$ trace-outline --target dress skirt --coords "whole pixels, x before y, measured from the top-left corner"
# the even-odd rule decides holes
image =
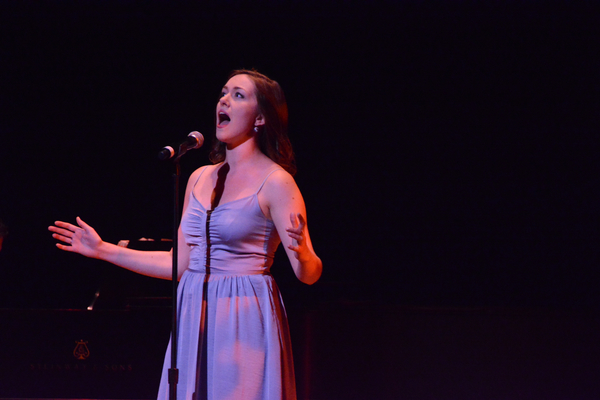
[[[178,349],[177,367],[179,371],[179,381],[177,385],[177,399],[182,400],[296,400],[292,352],[286,313],[276,283],[270,274],[230,275],[207,274],[188,269],[183,275],[178,287]],[[168,370],[171,366],[171,342],[166,353],[160,385],[158,399],[165,400],[169,398]]]

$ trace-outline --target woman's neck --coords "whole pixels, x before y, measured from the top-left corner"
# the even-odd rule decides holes
[[[224,162],[229,164],[231,170],[236,170],[240,168],[244,168],[253,166],[265,161],[266,157],[258,147],[253,139],[246,142],[232,149],[226,149],[225,158]]]

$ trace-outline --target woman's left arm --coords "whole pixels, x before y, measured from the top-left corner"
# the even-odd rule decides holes
[[[261,191],[262,196],[269,211],[270,217],[274,222],[296,276],[301,281],[307,284],[313,284],[320,278],[322,271],[322,262],[313,249],[307,226],[305,202],[292,176],[282,170],[272,174]]]

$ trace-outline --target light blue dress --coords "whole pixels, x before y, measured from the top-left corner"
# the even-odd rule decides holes
[[[267,219],[259,206],[258,195],[271,171],[253,195],[219,205],[213,210],[206,210],[191,191],[188,206],[182,217],[181,227],[186,242],[191,248],[189,268],[182,275],[178,288],[178,360],[179,378],[177,400],[191,400],[196,392],[195,400],[296,400],[292,353],[287,318],[279,291],[270,271],[276,249],[281,242],[272,220]],[[171,343],[169,343],[164,363],[158,398],[169,399],[168,369],[171,365]]]

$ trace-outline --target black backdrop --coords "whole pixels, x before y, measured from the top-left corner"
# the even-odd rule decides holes
[[[56,219],[73,220],[79,214],[107,240],[171,237],[171,170],[155,158],[159,148],[199,129],[209,141],[214,132],[214,105],[230,70],[254,67],[281,82],[289,102],[291,135],[299,165],[298,183],[307,201],[311,233],[325,269],[322,280],[311,288],[294,281],[284,260],[275,267],[286,301],[350,301],[433,306],[545,306],[592,307],[599,302],[598,204],[599,40],[599,14],[592,2],[471,2],[379,1],[359,2],[209,1],[3,1],[0,7],[1,69],[0,217],[11,229],[0,256],[0,307],[80,308],[116,268],[57,250],[46,228]],[[208,162],[205,148],[185,156],[183,175]]]

